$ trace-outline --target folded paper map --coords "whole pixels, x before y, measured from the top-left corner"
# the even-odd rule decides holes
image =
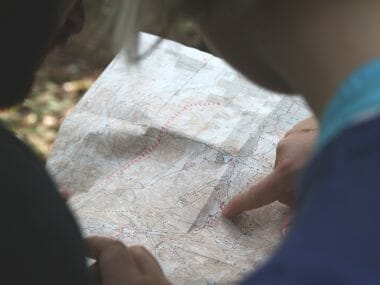
[[[252,84],[217,57],[165,39],[157,50],[137,66],[128,66],[122,53],[115,58],[62,124],[48,162],[48,167],[60,187],[72,194],[69,203],[79,222],[84,235],[105,235],[123,240],[128,245],[141,244],[147,247],[159,261],[165,273],[174,284],[235,284],[265,261],[281,240],[280,225],[287,208],[277,202],[263,208],[245,213],[234,220],[229,220],[221,216],[221,210],[232,197],[270,172],[274,164],[276,144],[294,124],[310,115],[309,110],[299,97],[286,97],[266,91]],[[142,33],[142,49],[147,49],[158,38]]]

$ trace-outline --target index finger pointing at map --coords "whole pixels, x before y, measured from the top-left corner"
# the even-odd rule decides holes
[[[256,184],[249,187],[249,189],[239,194],[232,199],[227,205],[222,212],[224,216],[228,218],[232,218],[238,215],[244,211],[259,208],[263,206],[273,202],[277,200],[283,191],[283,183],[278,183],[285,178],[275,169],[272,173],[267,176],[262,180]]]

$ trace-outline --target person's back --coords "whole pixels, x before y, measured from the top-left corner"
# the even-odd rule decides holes
[[[54,184],[46,172],[43,164],[29,148],[25,145],[11,132],[0,126],[0,170],[2,174],[0,181],[1,198],[0,215],[4,227],[0,238],[2,265],[0,270],[3,282],[10,284],[88,284],[88,279],[85,258],[85,252],[79,229],[64,201],[59,194]],[[2,44],[0,50],[2,74],[1,79],[0,108],[8,107],[22,101],[28,94],[36,71],[48,51],[62,32],[66,21],[70,18],[70,10],[66,8],[65,12],[58,13],[59,9],[67,6],[62,6],[63,1],[38,0],[19,3],[8,1],[1,4],[0,15],[0,33],[2,37]],[[72,7],[77,1],[66,1],[66,5]]]
[[[11,284],[87,284],[87,271],[84,258],[85,254],[83,244],[79,230],[72,216],[45,170],[43,165],[31,151],[10,132],[0,126],[0,170],[2,174],[0,185],[2,196],[0,210],[3,226],[3,230],[0,238],[2,262],[2,266],[0,270],[2,278]]]

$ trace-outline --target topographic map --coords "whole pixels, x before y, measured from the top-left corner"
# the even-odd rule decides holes
[[[121,239],[128,245],[141,244],[147,247],[159,261],[165,273],[174,284],[235,284],[247,274],[259,266],[277,246],[280,240],[280,226],[286,207],[277,203],[243,214],[234,221],[221,217],[221,210],[232,197],[271,171],[274,161],[276,144],[286,131],[311,113],[299,97],[288,98],[262,90],[245,79],[217,57],[170,41],[165,40],[155,52],[136,67],[128,67],[122,53],[116,57],[62,124],[48,162],[48,168],[61,188],[71,193],[70,206],[76,215],[85,235],[99,234]],[[153,35],[142,34],[142,47],[147,49],[156,39]]]

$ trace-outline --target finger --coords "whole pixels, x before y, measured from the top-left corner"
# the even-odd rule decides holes
[[[87,257],[89,257],[98,260],[101,254],[108,248],[113,246],[115,242],[115,240],[109,238],[97,236],[91,236],[84,239],[84,240],[87,246]]]
[[[306,119],[298,123],[291,129],[287,132],[286,133],[284,137],[286,137],[294,133],[307,131],[314,131],[319,129],[319,124],[316,118],[315,117],[311,117]]]
[[[72,195],[72,191],[69,190],[69,189],[64,186],[62,186],[61,188],[60,186],[59,193],[61,196],[65,201],[69,200],[69,199]]]
[[[275,169],[274,171],[256,184],[252,186],[246,191],[239,194],[232,199],[223,210],[223,215],[229,218],[235,217],[244,211],[258,208],[273,202],[276,201],[283,191],[287,184],[287,179]]]
[[[137,266],[140,271],[141,272],[145,274],[152,273],[150,272],[154,271],[162,273],[162,270],[159,264],[155,258],[145,247],[139,246],[130,246],[129,250],[134,259]]]
[[[96,260],[99,260],[102,256],[103,260],[105,257],[118,259],[119,261],[123,260],[123,263],[134,264],[134,260],[132,256],[129,252],[127,248],[122,242],[109,238],[97,236],[90,237],[86,237],[85,241],[87,245],[87,256]]]
[[[88,252],[88,257],[96,259],[98,264],[100,274],[102,279],[107,280],[112,284],[114,284],[110,281],[117,281],[117,277],[121,280],[125,280],[130,277],[138,275],[138,269],[134,259],[132,255],[127,248],[122,242],[108,238],[96,236],[85,238],[87,244]]]
[[[63,190],[59,192],[61,196],[65,201],[69,200],[69,199],[71,195],[68,191]]]
[[[278,200],[280,202],[290,207],[291,208],[293,208],[295,203],[295,195],[294,191],[284,191],[283,193],[279,195]],[[295,189],[295,186],[293,182],[292,185],[288,185],[292,188],[288,188],[291,189]]]

